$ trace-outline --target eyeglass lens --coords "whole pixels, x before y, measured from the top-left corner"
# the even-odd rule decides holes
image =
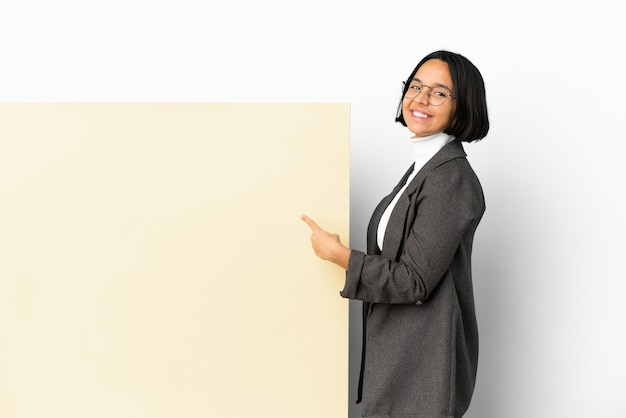
[[[405,98],[410,99],[414,99],[422,92],[428,95],[428,99],[430,104],[437,106],[442,104],[446,101],[450,94],[446,89],[439,87],[432,88],[428,86],[422,85],[418,83],[412,82],[409,86],[405,94]]]

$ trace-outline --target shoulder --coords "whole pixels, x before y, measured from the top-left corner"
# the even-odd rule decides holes
[[[483,212],[485,206],[483,191],[479,179],[465,156],[459,156],[441,163],[428,172],[424,179],[421,195],[422,199],[430,199],[440,203],[442,205],[454,206],[457,210],[470,212],[473,214]]]
[[[452,185],[456,184],[475,183],[479,184],[479,179],[465,156],[459,156],[443,161],[427,173],[426,180]]]

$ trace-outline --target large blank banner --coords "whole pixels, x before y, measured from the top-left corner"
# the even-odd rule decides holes
[[[158,104],[0,103],[0,414],[3,418],[70,418],[347,417],[348,379],[348,303],[338,295],[345,277],[342,270],[315,257],[309,243],[310,230],[298,217],[304,212],[348,242],[349,192],[349,106],[344,104]]]

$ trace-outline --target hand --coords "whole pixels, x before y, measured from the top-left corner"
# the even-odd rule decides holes
[[[310,227],[312,232],[311,239],[312,247],[316,255],[322,259],[332,262],[347,270],[351,251],[340,242],[339,234],[331,234],[319,227],[315,221],[305,215],[301,215],[301,219]]]

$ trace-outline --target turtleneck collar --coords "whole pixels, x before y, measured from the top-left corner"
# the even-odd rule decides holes
[[[415,168],[418,170],[443,147],[456,138],[453,136],[446,134],[443,131],[435,134],[423,137],[411,137],[410,139],[413,144],[413,151],[415,162]]]

